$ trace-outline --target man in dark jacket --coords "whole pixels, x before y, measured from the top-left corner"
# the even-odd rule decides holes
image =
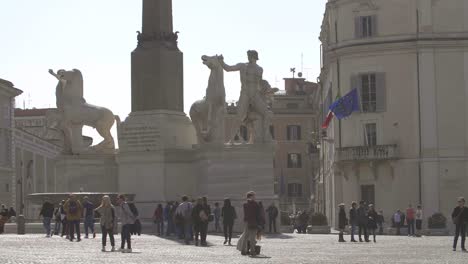
[[[357,204],[354,200],[351,205],[352,206],[349,213],[349,220],[351,227],[351,242],[357,242],[354,238],[355,231],[358,224],[357,217],[357,211],[356,206],[357,208]]]
[[[368,238],[368,234],[367,230],[368,220],[367,209],[364,201],[360,201],[359,206],[359,207],[357,210],[357,216],[359,231],[359,241],[362,242],[363,242],[361,235],[364,234],[364,238],[366,242],[370,242],[370,240]]]
[[[342,204],[339,204],[339,208],[338,227],[340,232],[339,235],[339,242],[346,242],[344,239],[344,231],[347,225],[348,220],[346,216],[345,208],[345,204],[344,203],[340,203]]]
[[[255,247],[256,249],[256,239],[257,233],[261,227],[259,226],[262,222],[259,205],[255,200],[255,192],[247,192],[247,202],[243,204],[244,214],[244,221],[245,223],[244,232],[238,241],[237,248],[244,256],[250,252],[250,255],[255,256],[256,254]]]
[[[277,218],[279,213],[277,207],[276,207],[273,202],[267,209],[266,211],[268,215],[269,221],[269,230],[270,234],[272,231],[272,227],[273,225],[273,230],[275,234],[277,231],[276,224]]]
[[[461,247],[462,251],[466,251],[465,245],[466,231],[466,222],[468,222],[468,209],[465,205],[465,200],[463,197],[459,197],[457,202],[458,206],[454,208],[454,209],[451,216],[452,216],[453,223],[454,223],[456,227],[453,245],[453,251],[456,251],[457,241],[458,243],[458,237],[461,236]]]
[[[45,229],[46,233],[46,237],[50,237],[51,235],[51,222],[53,215],[54,211],[54,207],[52,203],[49,202],[49,199],[46,199],[41,209],[39,216],[42,216],[43,218],[43,225]]]

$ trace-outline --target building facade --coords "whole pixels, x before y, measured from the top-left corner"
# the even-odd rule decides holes
[[[319,109],[319,96],[318,85],[301,78],[285,78],[285,89],[274,94],[269,106],[273,112],[272,125],[270,129],[272,137],[277,143],[275,151],[273,180],[275,184],[275,193],[279,198],[281,210],[288,212],[303,210],[309,210],[313,208],[315,183],[319,167],[318,161],[317,138],[318,129],[317,124]],[[237,112],[235,104],[229,104],[228,109],[228,114],[226,118],[226,131],[229,131],[234,116]],[[245,126],[241,126],[237,140],[247,142],[248,140],[249,132]]]
[[[397,0],[329,0],[326,7],[320,39],[322,43],[322,68],[320,79],[322,98],[322,118],[327,114],[329,105],[336,97],[344,95],[352,89],[358,89],[360,101],[360,110],[341,122],[335,119],[329,127],[321,133],[321,152],[324,210],[333,226],[337,224],[337,204],[344,202],[349,206],[351,201],[363,200],[375,204],[377,209],[383,209],[386,221],[390,222],[390,215],[398,209],[404,209],[409,205],[423,204],[425,219],[435,212],[441,212],[447,217],[455,205],[456,197],[468,194],[468,104],[468,18],[468,2],[463,0],[421,0],[417,1]]]

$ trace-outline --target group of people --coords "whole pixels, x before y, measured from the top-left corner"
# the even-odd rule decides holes
[[[4,229],[5,223],[6,223],[12,220],[16,217],[16,213],[13,207],[7,208],[6,205],[2,204],[1,204],[0,209],[0,234],[4,233]]]
[[[355,237],[356,227],[358,230],[359,242],[370,242],[369,236],[372,235],[373,237],[373,242],[376,243],[376,233],[377,228],[382,229],[384,219],[382,213],[378,213],[375,209],[373,204],[367,205],[365,201],[360,201],[358,206],[356,202],[352,202],[350,211],[349,212],[349,221],[345,211],[345,206],[342,202],[339,206],[338,226],[340,231],[339,236],[339,242],[346,242],[344,239],[344,231],[346,226],[350,225],[351,242],[356,242]]]
[[[100,223],[102,235],[102,251],[106,252],[107,237],[109,237],[111,245],[111,251],[116,251],[114,235],[118,233],[117,219],[119,218],[121,222],[121,246],[119,250],[123,253],[128,253],[132,252],[131,241],[131,233],[135,233],[135,229],[139,222],[138,217],[138,212],[133,204],[127,203],[124,195],[119,195],[116,202],[116,206],[112,205],[111,198],[107,195],[103,196],[100,205],[96,208],[86,195],[82,202],[72,193],[67,200],[62,200],[56,208],[49,200],[45,201],[40,212],[47,238],[59,234],[61,227],[61,237],[64,236],[71,241],[75,241],[75,233],[77,242],[81,241],[80,223],[82,218],[84,223],[85,238],[96,237],[94,225],[95,218],[100,218]],[[50,227],[53,219],[55,223],[54,230]]]
[[[422,206],[420,205],[417,206],[417,209],[414,209],[410,203],[406,210],[406,214],[399,209],[393,214],[392,219],[392,226],[396,228],[396,236],[401,234],[401,229],[406,223],[408,229],[408,233],[407,231],[408,236],[417,236],[417,237],[421,236],[423,219],[423,215]]]

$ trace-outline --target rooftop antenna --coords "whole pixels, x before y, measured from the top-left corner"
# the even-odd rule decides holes
[[[301,53],[301,72],[304,72],[304,55],[305,54]]]
[[[294,73],[293,74],[293,80],[295,77],[296,68],[290,68],[290,72]]]

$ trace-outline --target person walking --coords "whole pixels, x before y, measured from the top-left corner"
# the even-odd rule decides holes
[[[376,243],[376,233],[377,225],[378,213],[376,212],[373,204],[371,204],[369,205],[368,218],[368,227],[369,237],[371,233],[373,236],[373,242]]]
[[[198,198],[192,212],[193,228],[194,226],[195,245],[198,246],[199,244],[199,235],[200,237],[200,245],[203,246],[207,246],[206,239],[207,228],[209,219],[209,210],[204,202],[202,198]]]
[[[384,218],[383,214],[383,210],[379,210],[377,216],[377,224],[379,231],[379,235],[383,235],[383,226],[385,221]]]
[[[456,250],[458,239],[461,235],[461,247],[462,251],[466,251],[465,245],[466,231],[466,222],[468,222],[468,209],[465,205],[465,198],[463,197],[459,197],[457,201],[457,205],[453,210],[451,217],[452,215],[452,220],[455,225],[455,232],[453,246],[453,251],[457,251]]]
[[[118,207],[118,214],[122,225],[121,232],[121,244],[120,251],[123,253],[132,253],[131,240],[131,226],[135,223],[136,219],[135,215],[132,212],[127,202],[126,201],[126,197],[122,194],[120,194],[117,199]],[[125,249],[125,244],[127,245],[127,249]]]
[[[420,205],[418,205],[417,208],[415,215],[416,223],[416,235],[417,237],[421,237],[422,235],[422,231],[423,213],[422,206]]]
[[[50,237],[51,235],[51,223],[54,213],[54,206],[50,201],[48,198],[46,198],[44,203],[43,204],[39,214],[40,218],[42,215],[43,221],[43,225],[46,233],[46,237]]]
[[[259,204],[255,200],[255,192],[251,191],[247,193],[247,201],[243,204],[244,216],[244,221],[245,225],[244,227],[244,231],[239,239],[237,244],[237,248],[241,253],[243,255],[257,256],[256,247],[256,242],[257,234],[261,229],[260,225],[262,222]]]
[[[237,217],[235,209],[231,204],[231,202],[229,198],[224,199],[224,204],[221,210],[221,216],[223,220],[223,228],[225,239],[224,243],[222,244],[226,245],[228,242],[230,247],[231,246],[231,242],[234,222]]]
[[[367,231],[368,219],[367,210],[364,201],[360,201],[359,206],[357,210],[357,216],[359,232],[359,241],[362,242],[363,242],[361,235],[363,234],[366,242],[370,242],[370,240],[368,238],[368,229]]]
[[[272,229],[274,233],[277,233],[276,222],[277,218],[279,214],[278,208],[276,207],[274,203],[272,203],[266,210],[268,216],[269,224],[269,233],[272,233]],[[273,226],[273,230],[272,228]]]
[[[64,207],[64,205],[66,201],[64,200],[62,200],[59,207],[62,224],[62,228],[61,237],[66,236],[67,239],[69,239],[68,225],[67,221],[66,214]]]
[[[166,222],[167,223],[166,236],[170,236],[174,231],[174,224],[172,210],[172,203],[170,202],[168,202],[164,208],[163,215],[164,215],[164,219]]]
[[[158,205],[154,213],[153,218],[154,222],[156,226],[156,232],[158,236],[163,236],[164,232],[164,218],[163,213],[164,215],[164,210],[162,206],[162,204],[158,204]]]
[[[111,252],[115,251],[114,227],[117,225],[116,214],[115,209],[111,203],[111,199],[108,195],[104,195],[100,206],[94,210],[100,215],[100,223],[102,235],[102,252],[106,251],[107,236],[109,236],[110,241],[111,245]]]
[[[344,203],[340,203],[342,204],[339,204],[338,225],[339,231],[339,242],[346,242],[344,239],[344,231],[346,227],[348,224],[348,220],[346,216],[345,208],[345,204]]]
[[[178,205],[178,206],[175,212],[175,218],[178,219],[176,222],[178,225],[179,230],[180,234],[180,237],[184,239],[186,245],[190,244],[191,237],[192,221],[192,215],[193,206],[191,202],[189,202],[189,200],[188,196],[184,195],[182,198],[182,203]]]
[[[6,222],[8,222],[8,210],[4,204],[3,203],[0,207],[0,234],[3,234],[4,232],[4,227]]]
[[[406,210],[406,219],[408,227],[408,236],[415,236],[415,211],[411,204],[410,203],[408,207]]]
[[[218,202],[215,202],[215,207],[213,211],[214,218],[215,222],[215,232],[219,232],[221,228],[220,227],[221,209]]]
[[[89,235],[88,230],[89,230],[95,239],[96,235],[94,228],[94,208],[95,210],[93,203],[89,201],[89,199],[86,195],[83,199],[83,213],[84,221],[85,239],[89,238],[88,233]]]
[[[396,234],[397,236],[400,235],[401,221],[402,223],[401,214],[401,210],[400,212],[399,208],[393,216],[393,223],[396,229]]]
[[[76,230],[77,238],[77,242],[81,242],[80,225],[80,221],[82,214],[82,212],[83,208],[81,203],[76,197],[74,194],[70,194],[69,199],[65,202],[64,207],[64,209],[66,213],[68,232],[69,237],[70,241],[74,241],[74,234]]]
[[[350,234],[351,232],[351,242],[357,242],[354,237],[356,229],[357,224],[358,226],[357,208],[356,210],[357,204],[354,200],[351,205],[351,208],[349,212],[349,223],[351,227]]]

